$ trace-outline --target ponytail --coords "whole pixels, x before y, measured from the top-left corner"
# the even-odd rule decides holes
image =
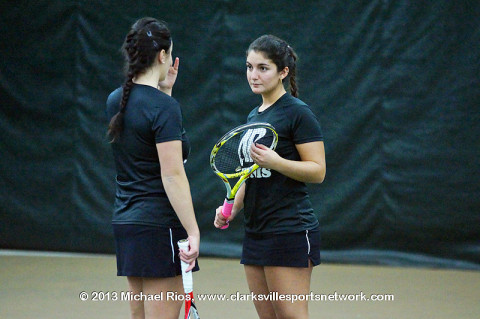
[[[288,63],[289,71],[289,86],[291,95],[295,97],[298,97],[298,89],[296,81],[296,66],[297,56],[293,49],[288,45],[287,46],[287,50],[289,58],[289,65]]]

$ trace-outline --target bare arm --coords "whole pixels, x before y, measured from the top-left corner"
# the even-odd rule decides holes
[[[287,160],[279,156],[276,152],[261,144],[252,145],[251,152],[252,157],[257,164],[261,167],[272,169],[288,177],[302,182],[313,183],[320,183],[324,180],[326,172],[326,166],[324,144],[321,140],[317,142],[313,142],[301,144],[297,144],[296,147],[301,159],[300,161]]]
[[[181,251],[180,255],[182,259],[190,264],[190,270],[195,265],[195,260],[198,256],[199,250],[200,233],[195,216],[190,190],[189,183],[184,168],[182,156],[182,146],[181,141],[176,140],[157,144],[156,145],[161,167],[161,177],[167,196],[181,223],[187,232],[190,243],[190,251],[187,253]]]

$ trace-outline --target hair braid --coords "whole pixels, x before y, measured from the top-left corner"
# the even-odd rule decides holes
[[[130,95],[130,92],[133,86],[133,82],[134,74],[133,72],[129,72],[127,78],[127,79],[122,88],[123,89],[122,93],[122,97],[120,105],[120,111],[121,113],[125,113],[126,107],[127,102]]]
[[[126,81],[122,87],[122,95],[119,112],[112,118],[110,122],[109,127],[107,134],[112,137],[111,142],[115,142],[119,137],[120,133],[123,129],[124,115],[126,110],[126,106],[130,95],[131,90],[133,86],[133,79],[135,75],[135,72],[129,70]]]

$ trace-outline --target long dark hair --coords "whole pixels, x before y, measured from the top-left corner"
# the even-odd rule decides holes
[[[107,135],[111,138],[111,142],[115,142],[119,137],[123,129],[124,116],[131,89],[133,86],[133,79],[144,72],[153,65],[158,52],[164,49],[167,53],[170,48],[172,41],[170,32],[165,22],[150,17],[146,17],[138,20],[133,24],[125,39],[121,49],[125,59],[125,70],[126,79],[122,87],[123,89],[121,101],[119,107],[119,111],[111,120],[109,124]]]
[[[289,87],[291,95],[298,98],[298,89],[296,81],[296,66],[297,56],[292,47],[289,46],[287,42],[273,35],[263,35],[251,43],[246,54],[252,51],[265,53],[265,57],[273,61],[279,71],[287,67],[290,69],[287,77],[282,80],[284,81],[289,77]]]

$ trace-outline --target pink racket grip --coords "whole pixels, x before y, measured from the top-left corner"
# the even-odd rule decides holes
[[[232,207],[233,209],[234,200],[229,200],[225,199],[222,209],[222,212],[221,212],[224,217],[228,219],[231,215]],[[225,229],[229,227],[228,221],[227,219],[227,223],[225,226],[221,227],[221,229]]]

